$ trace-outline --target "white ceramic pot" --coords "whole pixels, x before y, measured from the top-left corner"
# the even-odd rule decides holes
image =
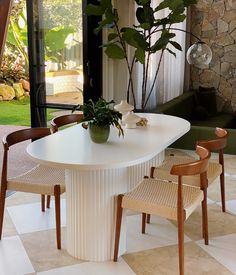
[[[118,111],[123,115],[124,115],[133,110],[134,108],[134,106],[133,106],[128,103],[127,104],[127,100],[120,100],[122,101],[118,104],[114,106],[114,109]]]
[[[134,114],[132,110],[131,112],[129,112],[124,116],[122,120],[126,127],[126,128],[131,129],[137,128],[136,127],[136,123],[140,121],[141,119],[138,115]]]

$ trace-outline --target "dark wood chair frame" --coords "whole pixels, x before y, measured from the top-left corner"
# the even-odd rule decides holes
[[[68,114],[56,117],[51,120],[51,125],[52,131],[53,133],[57,132],[60,127],[73,123],[79,123],[81,122],[83,118],[83,114],[78,114],[70,113],[72,114]]]
[[[210,152],[218,152],[219,156],[219,164],[221,164],[222,168],[222,172],[220,175],[220,183],[221,193],[222,211],[225,212],[226,212],[225,200],[225,176],[224,157],[224,151],[223,151],[227,144],[228,134],[227,130],[220,128],[216,128],[215,133],[215,134],[217,138],[216,139],[208,140],[202,140],[197,142],[197,145],[207,148]]]
[[[208,229],[207,206],[207,195],[206,197],[208,181],[207,180],[207,171],[208,163],[210,156],[210,152],[205,148],[197,145],[196,150],[197,154],[200,156],[200,160],[193,162],[185,164],[175,165],[172,168],[170,173],[178,176],[178,188],[177,211],[178,237],[179,251],[179,274],[184,275],[184,222],[186,218],[183,206],[182,183],[182,176],[195,175],[199,174],[201,179],[201,188],[204,193],[204,199],[202,202],[202,224],[204,240],[206,245],[208,245]],[[119,194],[117,200],[117,204],[116,227],[115,239],[114,252],[114,261],[117,262],[118,255],[120,235],[122,216],[123,209],[122,206],[122,200],[125,194]],[[146,219],[146,213],[142,213],[142,233],[145,233]]]
[[[38,139],[46,136],[51,134],[51,128],[28,128],[13,132],[3,137],[3,143],[4,151],[3,155],[2,174],[1,182],[0,205],[0,241],[2,237],[3,222],[5,203],[6,194],[8,182],[8,153],[11,146],[18,143],[31,139]],[[56,228],[57,248],[61,250],[61,230],[60,207],[60,185],[54,185],[55,207]],[[42,194],[41,202],[45,201],[45,194]],[[45,203],[42,203],[42,211],[45,211]]]

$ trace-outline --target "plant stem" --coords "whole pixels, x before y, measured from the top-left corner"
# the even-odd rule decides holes
[[[148,78],[149,66],[151,53],[152,52],[148,51],[147,62],[146,68],[146,72],[144,82],[144,90],[142,100],[142,109],[144,109],[144,105],[147,91],[147,82]],[[149,49],[151,45],[151,42],[150,29],[148,32],[148,37]]]
[[[158,65],[155,75],[152,85],[152,86],[149,93],[147,98],[144,104],[143,108],[144,110],[152,93],[154,88],[155,83],[157,78],[158,72],[159,72],[162,59],[164,53],[164,49],[162,49],[161,54]]]
[[[129,81],[127,91],[127,102],[129,102],[129,98],[130,94],[129,92],[132,79],[132,77],[129,77]],[[131,73],[133,70],[133,68],[135,60],[135,56],[134,56],[131,63]]]
[[[134,87],[133,83],[132,74],[133,66],[130,66],[128,58],[127,53],[126,47],[121,35],[119,28],[117,24],[117,22],[114,22],[117,33],[122,47],[125,53],[125,59],[127,64],[129,75],[129,79],[131,86],[131,91],[133,99],[134,108],[136,109],[136,101],[134,91]],[[128,94],[128,91],[127,92]]]

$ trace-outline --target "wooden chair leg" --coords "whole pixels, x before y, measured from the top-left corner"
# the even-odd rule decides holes
[[[122,216],[123,208],[121,207],[123,195],[118,195],[117,200],[117,209],[116,226],[115,238],[114,251],[114,262],[117,262],[119,249],[120,234],[121,226]]]
[[[179,257],[179,273],[180,275],[184,275],[184,221],[182,215],[180,215],[180,217],[178,219],[178,241]]]
[[[142,234],[145,234],[146,224],[146,213],[142,213]]]
[[[202,216],[203,232],[203,237],[205,241],[205,245],[208,245],[209,244],[208,233],[208,222],[207,205],[207,189],[205,189],[204,191],[203,189],[204,195],[204,199],[202,203]]]
[[[47,199],[46,206],[49,210],[50,207],[50,195],[47,195]]]
[[[202,236],[205,240],[205,234],[204,219],[204,204],[202,200],[201,204],[202,212]]]
[[[6,193],[6,189],[3,187],[1,187],[0,203],[0,241],[2,238],[2,233],[3,225],[4,213],[5,203]]]
[[[222,211],[222,212],[226,212],[225,199],[225,181],[224,174],[223,172],[220,176],[220,180],[221,194]]]
[[[44,212],[45,212],[45,195],[41,195],[41,211]]]
[[[54,188],[55,204],[55,209],[56,225],[56,233],[57,245],[57,249],[61,249],[61,227],[60,210],[60,185],[55,185]]]
[[[150,214],[147,214],[147,223],[150,224],[150,220],[151,216]]]

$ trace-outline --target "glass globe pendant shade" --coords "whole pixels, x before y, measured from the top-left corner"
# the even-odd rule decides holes
[[[205,43],[201,41],[195,43],[188,49],[187,54],[187,60],[189,64],[192,64],[196,66],[208,65],[211,62],[212,58],[212,52],[209,46]]]

